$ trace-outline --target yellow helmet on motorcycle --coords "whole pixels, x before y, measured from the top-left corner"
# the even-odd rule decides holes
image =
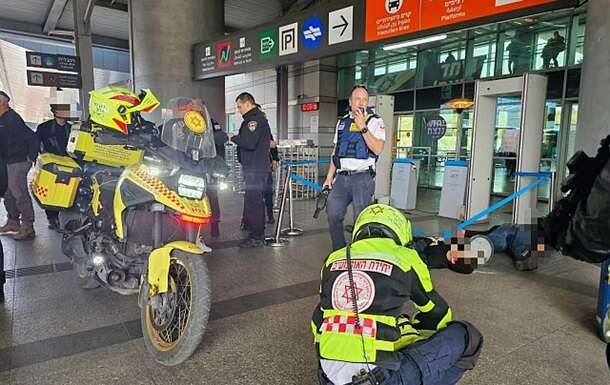
[[[354,226],[353,233],[353,241],[368,238],[389,238],[394,240],[398,245],[405,246],[409,244],[412,240],[412,234],[410,221],[397,209],[387,205],[379,204],[375,204],[369,206],[362,211],[358,217]]]
[[[91,91],[90,93],[89,112],[91,120],[96,123],[105,127],[127,134],[139,123],[139,112],[151,112],[159,106],[159,102],[152,92],[148,89],[142,90],[141,94],[137,95],[129,90],[128,88],[111,86]]]

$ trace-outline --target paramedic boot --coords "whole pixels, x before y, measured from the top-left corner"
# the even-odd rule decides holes
[[[11,219],[8,219],[7,223],[4,226],[0,227],[0,234],[15,233],[19,232],[21,228],[19,221]]]
[[[20,229],[17,234],[16,233],[13,237],[14,240],[19,241],[26,240],[30,240],[35,238],[35,232],[32,226],[27,226],[23,225]]]

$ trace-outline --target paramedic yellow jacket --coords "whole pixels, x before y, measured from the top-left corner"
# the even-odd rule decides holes
[[[312,329],[319,357],[324,359],[360,363],[367,361],[382,366],[393,367],[397,361],[396,352],[415,342],[428,337],[436,331],[444,327],[452,318],[451,310],[445,301],[434,291],[428,269],[415,250],[397,245],[391,238],[371,238],[358,241],[351,245],[351,253],[354,293],[360,317],[357,327],[353,303],[345,248],[333,252],[327,259],[321,273],[320,303],[314,312],[312,320]],[[418,312],[411,320],[401,315],[402,306],[409,300],[413,301]]]

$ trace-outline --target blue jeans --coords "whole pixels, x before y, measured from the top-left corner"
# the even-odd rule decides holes
[[[329,227],[333,250],[337,250],[346,246],[343,221],[349,205],[352,204],[354,217],[354,221],[363,209],[370,205],[373,201],[373,197],[375,189],[375,181],[373,176],[369,172],[365,172],[349,176],[345,175],[337,175],[334,185],[328,197],[326,210],[327,212]]]
[[[400,360],[400,366],[397,371],[379,368],[374,371],[381,371],[385,378],[381,385],[454,385],[463,377],[465,370],[457,366],[462,356],[466,347],[467,330],[461,325],[453,323],[435,334],[430,338],[413,344],[398,352]],[[321,385],[332,385],[323,374],[319,372],[319,381]]]
[[[494,252],[506,252],[510,254],[514,260],[521,260],[527,257],[526,253],[534,247],[534,243],[532,230],[524,226],[517,226],[509,224],[504,224],[497,227],[490,232],[486,234],[494,246]]]

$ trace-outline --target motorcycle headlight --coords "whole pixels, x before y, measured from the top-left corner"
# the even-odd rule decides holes
[[[196,199],[202,199],[205,191],[205,179],[201,177],[194,176],[188,175],[181,175],[178,179],[178,194],[183,197],[187,198]]]

